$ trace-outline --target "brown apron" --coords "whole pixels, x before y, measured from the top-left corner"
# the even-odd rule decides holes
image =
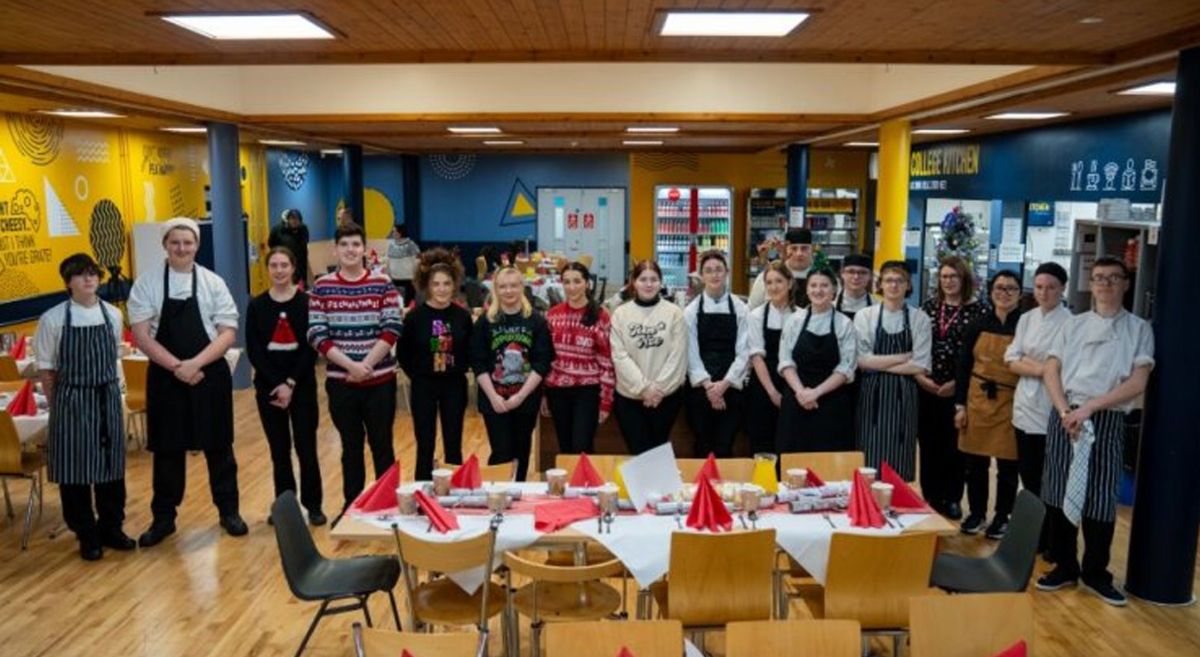
[[[1013,460],[1017,459],[1016,439],[1012,423],[1012,408],[1015,389],[1019,376],[1011,371],[1004,360],[1004,353],[1015,336],[984,332],[980,333],[973,350],[974,364],[971,375],[967,397],[967,429],[959,432],[959,450],[971,454]]]

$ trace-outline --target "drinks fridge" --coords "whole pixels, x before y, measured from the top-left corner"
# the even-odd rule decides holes
[[[782,239],[787,229],[788,216],[787,193],[786,188],[753,188],[747,203],[747,241],[745,247],[747,255],[747,276],[751,285],[761,272],[764,264],[758,256],[758,246],[769,239]],[[779,254],[773,248],[766,256],[766,262],[780,258]]]
[[[729,187],[697,187],[662,185],[655,188],[655,256],[663,271],[664,285],[670,292],[687,289],[688,273],[696,270],[698,254],[716,248],[724,251],[728,262],[732,268],[732,245],[731,234],[733,219],[733,190]]]

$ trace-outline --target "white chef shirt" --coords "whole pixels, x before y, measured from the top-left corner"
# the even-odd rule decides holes
[[[712,378],[706,370],[700,354],[697,329],[699,303],[704,302],[704,314],[729,314],[730,291],[726,291],[722,296],[715,300],[703,292],[689,303],[683,312],[688,332],[688,377],[693,387],[699,387],[703,381]],[[733,310],[736,317],[737,331],[735,342],[735,357],[723,379],[731,384],[734,388],[741,389],[744,383],[749,356],[749,335],[748,322],[749,310],[747,304],[736,297],[732,297]]]
[[[239,312],[226,284],[216,273],[196,263],[197,293],[202,323],[210,339],[216,339],[218,327],[231,327],[237,330]],[[149,320],[151,337],[157,335],[164,295],[163,286],[163,270],[167,265],[164,259],[162,266],[153,267],[139,275],[131,289],[127,305],[127,310],[131,325]],[[169,276],[170,298],[182,300],[191,298],[191,273],[170,271]]]
[[[123,339],[123,322],[120,310],[107,302],[101,301],[90,307],[68,300],[53,307],[41,315],[33,341],[33,348],[36,355],[37,366],[41,370],[58,370],[58,350],[66,318],[66,312],[69,304],[71,311],[72,327],[87,327],[105,324],[101,308],[108,314],[115,345],[119,348]]]
[[[786,307],[782,310],[768,303],[751,310],[747,318],[748,328],[748,334],[749,358],[757,355],[766,357],[766,347],[763,326],[763,313],[768,311],[767,322],[767,329],[782,330],[786,320],[792,313],[791,307]]]
[[[1131,376],[1135,368],[1146,365],[1154,367],[1154,338],[1150,323],[1122,309],[1114,317],[1105,318],[1092,310],[1066,319],[1047,355],[1060,360],[1062,384],[1070,405],[1080,405],[1109,392]],[[1133,400],[1112,409],[1127,412],[1133,408]]]
[[[888,310],[882,302],[857,312],[853,321],[859,339],[858,350],[858,358],[874,355],[876,326],[881,312],[883,313],[882,326],[883,331],[888,334],[901,333],[904,328],[904,314],[907,313],[912,334],[912,358],[910,362],[922,368],[928,373],[932,367],[931,360],[932,326],[930,318],[924,312],[907,305],[897,311]]]
[[[1069,310],[1061,305],[1047,313],[1038,308],[1022,314],[1018,321],[1014,338],[1006,350],[1004,358],[1006,363],[1011,363],[1027,357],[1038,362],[1044,362],[1052,345],[1064,323],[1071,317]],[[1042,435],[1047,433],[1052,404],[1041,377],[1021,376],[1014,392],[1013,415],[1013,426],[1026,433]]]
[[[832,322],[837,339],[840,360],[834,371],[845,375],[848,381],[852,381],[857,364],[857,345],[858,337],[852,321],[844,314],[831,309],[822,313],[813,313],[805,330],[819,336],[829,335]],[[786,320],[780,342],[778,371],[782,373],[785,369],[796,366],[792,353],[805,319],[811,313],[810,309],[798,309]]]

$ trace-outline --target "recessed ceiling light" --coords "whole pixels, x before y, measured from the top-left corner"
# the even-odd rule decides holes
[[[52,110],[40,110],[40,113],[67,118],[124,118],[125,115],[100,110],[80,109],[56,109]]]
[[[1103,23],[1104,19],[1100,17],[1096,17],[1085,17],[1078,20],[1078,24],[1089,25],[1093,25]]]
[[[1172,81],[1160,81],[1129,88],[1116,92],[1118,95],[1155,95],[1170,96],[1175,94],[1176,88],[1176,82]]]
[[[450,126],[446,129],[453,134],[501,134],[500,128],[492,126]]]
[[[626,133],[675,133],[679,132],[680,128],[676,126],[630,126],[626,128]]]
[[[321,149],[320,151],[321,155],[326,156],[339,156],[343,155],[342,149]]]
[[[986,119],[1001,120],[1043,120],[1067,116],[1069,112],[1056,112],[1052,111],[1044,112],[1021,112],[1006,112],[990,115],[985,117]]]
[[[970,132],[970,129],[948,128],[923,128],[913,130],[913,134],[922,135],[949,135],[964,134]]]
[[[523,145],[525,142],[521,140],[485,140],[482,142],[484,145],[495,146]]]
[[[159,128],[163,131],[180,134],[202,134],[207,132],[207,128],[200,126],[172,126],[170,127],[165,127]]]
[[[782,11],[668,11],[660,31],[660,36],[745,37],[785,37],[809,17],[809,13]]]
[[[336,36],[327,28],[308,15],[294,12],[248,12],[244,13],[206,13],[161,15],[163,20],[211,39],[222,40],[277,40],[332,39]]]
[[[659,146],[665,143],[661,140],[623,140],[623,145],[630,146]]]
[[[861,141],[853,141],[847,142],[842,145],[849,147],[879,147],[879,142]]]
[[[293,140],[262,139],[258,140],[260,144],[270,146],[293,147],[300,147],[307,146],[305,142]]]

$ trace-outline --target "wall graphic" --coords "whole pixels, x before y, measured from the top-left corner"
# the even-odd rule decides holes
[[[286,151],[280,154],[278,162],[284,181],[288,188],[294,191],[299,190],[304,184],[308,175],[310,159],[308,153],[304,152]]]
[[[446,180],[459,180],[469,175],[475,166],[476,156],[472,154],[440,154],[429,156],[428,161],[433,172],[439,177]]]
[[[536,197],[520,178],[515,178],[503,213],[499,222],[499,226],[507,226],[536,224],[537,216]]]
[[[5,115],[11,138],[17,149],[36,166],[46,166],[55,161],[59,155],[64,129],[64,121],[58,118],[39,114],[10,114]]]

